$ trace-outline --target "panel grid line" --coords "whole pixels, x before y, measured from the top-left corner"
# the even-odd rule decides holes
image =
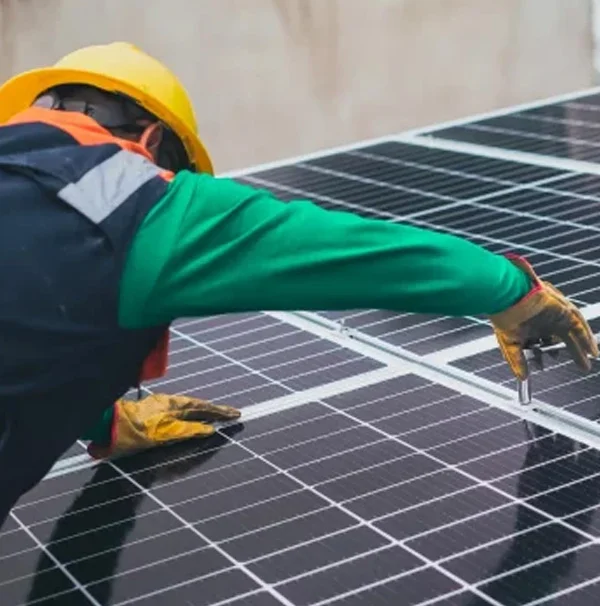
[[[528,508],[545,517],[563,526],[592,541],[596,540],[594,536],[587,533],[533,506],[522,499],[513,496],[503,490],[491,485],[489,482],[480,479],[452,464],[442,460],[422,449],[405,442],[399,438],[385,431],[351,415],[343,411],[338,411],[341,415],[346,416],[358,424],[369,428],[395,441],[412,450],[416,453],[427,457],[446,468],[453,470],[468,479],[475,482],[479,485],[484,486],[500,494],[515,503]],[[322,402],[326,406],[330,406],[328,403]],[[235,439],[232,440],[237,443]]]
[[[298,330],[293,330],[286,326],[287,332],[282,332],[273,336],[261,339],[253,340],[251,344],[253,345],[269,343],[275,341],[298,334]],[[221,349],[215,349],[219,354],[223,353],[227,353],[231,354],[249,347],[248,343],[232,347]],[[176,331],[178,339],[184,340],[184,336],[188,333],[180,333],[178,326],[170,329],[172,333]],[[187,335],[197,337],[202,334],[202,331],[198,331],[191,335]],[[212,342],[207,343],[211,345],[220,341],[218,340],[213,340]],[[244,335],[241,333],[234,333],[236,337]],[[221,340],[226,340],[231,337],[225,337]],[[206,343],[203,341],[202,346]]]
[[[179,329],[195,325],[201,326],[204,325],[209,324],[214,321],[215,317],[213,314],[209,316],[191,317],[184,320],[176,322],[174,326]],[[228,319],[228,326],[236,326],[247,322],[253,317],[248,317],[242,313],[240,318],[238,313]]]
[[[410,575],[412,573],[424,570],[428,567],[424,566],[415,571],[403,572],[368,584],[361,588],[361,592],[371,590]],[[357,594],[355,591],[347,591],[336,596],[313,603],[311,606],[327,606]],[[464,592],[465,588],[461,586],[461,588],[433,599],[418,603],[414,606],[424,606],[438,602],[443,598],[448,598]],[[474,591],[478,598],[486,604],[493,606],[503,606],[502,604],[490,598],[482,593]]]
[[[496,244],[501,244],[510,248],[514,247],[514,243],[507,240],[490,237],[459,229],[451,229],[417,218],[412,218],[408,215],[402,217],[394,213],[369,208],[358,204],[347,202],[338,198],[312,193],[295,187],[285,186],[259,177],[245,177],[248,181],[266,187],[277,187],[298,195],[335,204],[357,211],[368,212],[390,220],[390,222],[397,222],[401,221],[413,223],[416,225],[473,239],[477,239]],[[571,261],[580,265],[587,265],[600,268],[600,262],[581,259],[571,255],[558,254],[548,250],[541,249],[525,244],[519,244],[519,248],[533,253],[546,255],[558,259]]]
[[[172,584],[168,589],[175,589],[183,587],[199,581],[203,581],[219,575],[236,569],[237,567],[234,565],[223,569],[205,574],[183,581]],[[114,606],[123,606],[151,597],[164,593],[166,589],[159,589],[138,596],[117,602]],[[232,600],[223,600],[221,603],[225,604]],[[260,592],[262,588],[258,588],[255,592]]]
[[[513,114],[513,117],[532,121],[533,122],[538,122],[588,128],[595,129],[600,129],[600,124],[585,120],[565,118],[560,118],[538,114],[520,112]]]
[[[322,351],[302,357],[303,361],[340,351],[344,351],[349,357],[348,359],[324,366],[316,370],[311,370],[284,377],[286,382],[295,379],[317,372],[321,372],[355,362],[362,357],[360,354],[346,350],[340,347],[332,347],[330,350]],[[177,376],[169,379],[151,383],[151,387],[163,386],[184,379],[192,378],[224,368],[240,366],[240,360],[235,363],[227,364],[221,366]],[[259,370],[264,373],[290,365],[297,364],[297,360],[286,361],[271,366],[263,367]],[[229,377],[221,380],[203,384],[203,388],[207,388],[227,383],[232,379]],[[244,362],[248,362],[252,360],[244,360]],[[278,353],[278,349],[277,351],[272,353]]]
[[[344,564],[353,562],[372,555],[379,554],[383,554],[387,551],[393,550],[394,546],[393,542],[382,546],[371,549],[342,559],[320,567],[315,571],[311,570],[303,572],[276,583],[276,585],[281,585],[296,581],[311,576],[316,573],[320,573],[337,567]],[[424,564],[414,568],[412,568],[404,573],[406,576],[425,569],[428,565]]]
[[[252,335],[270,330],[275,327],[279,327],[289,330],[291,328],[284,323],[280,322],[274,322],[274,323],[260,326],[246,330],[234,333],[235,338]],[[223,326],[219,326],[208,330],[198,330],[188,333],[183,333],[176,327],[172,329],[176,334],[193,336],[197,337],[201,335],[205,337],[209,331],[218,333],[222,331]],[[203,344],[208,345],[214,345],[228,340],[232,338],[232,334],[228,334],[224,336],[211,337],[203,338]],[[265,318],[269,317],[258,315],[254,320]],[[297,330],[290,330],[289,334],[294,334]],[[286,333],[281,333],[283,337]]]
[[[81,585],[75,576],[63,565],[61,561],[52,554],[38,539],[35,535],[20,519],[14,512],[10,512],[10,516],[18,525],[35,543],[38,547],[54,564],[61,572],[72,584],[74,589],[78,590],[93,606],[102,606],[91,594],[85,587]]]
[[[565,174],[541,179],[528,183],[524,183],[517,185],[513,182],[506,182],[511,192],[516,189],[522,190],[524,194],[526,191],[546,193],[595,202],[599,202],[599,197],[595,195],[586,194],[574,191],[564,191],[560,189],[554,189],[546,185],[571,179],[574,177],[584,174],[566,170]],[[393,158],[374,152],[365,152],[356,150],[348,153],[349,155],[382,161],[391,164],[404,165],[406,161]],[[464,200],[456,200],[456,202],[475,202],[480,199],[486,199],[505,195],[508,190],[500,190],[486,195],[483,197],[468,198]],[[488,177],[457,171],[449,171],[456,176],[461,176],[468,175],[478,180],[485,181]],[[443,171],[448,173],[447,169],[432,166],[423,164],[419,167],[432,172]],[[423,146],[423,140],[418,139],[407,142],[420,148],[431,149],[429,146]],[[462,152],[456,152],[476,158],[479,156]],[[261,178],[260,175],[250,175]],[[347,173],[342,173],[343,176],[347,176]]]
[[[188,334],[197,335],[201,334],[209,336],[205,342],[214,343],[229,338],[229,336],[225,337],[210,338],[210,333],[221,332],[223,328],[223,324],[219,324],[205,329],[200,325],[199,329]],[[257,332],[273,326],[283,326],[286,324],[274,318],[268,325],[251,326],[251,327],[234,332],[236,336],[243,336]],[[248,324],[252,325],[257,323],[257,321],[269,319],[265,316],[260,314],[253,314],[249,316],[241,319],[233,320],[231,326],[238,326]],[[183,326],[188,328],[197,322],[192,321],[188,323],[174,325],[178,331]]]
[[[273,379],[261,371],[254,369],[245,363],[234,358],[233,358],[226,353],[219,352],[207,344],[198,342],[192,335],[188,335],[181,333],[176,329],[173,329],[174,332],[183,338],[201,347],[205,347],[218,354],[224,357],[230,361],[242,367],[248,371],[248,373],[258,376],[265,380],[267,383],[271,382],[288,391],[293,391],[288,386],[284,385],[281,381]]]
[[[157,486],[161,488],[220,471],[244,464],[256,458],[254,455],[239,461],[223,465],[209,471],[201,472],[166,482],[162,482]],[[200,496],[174,502],[171,506],[175,507],[196,500],[211,496],[239,487],[272,477],[278,474],[267,474],[239,483],[232,487],[211,491]],[[303,468],[346,453],[354,451],[359,451],[365,448],[364,444],[341,451],[337,451],[333,454],[328,456],[310,460],[309,462],[303,463],[289,467],[287,470],[293,472]],[[460,465],[465,465],[494,455],[523,444],[532,444],[536,441],[549,437],[554,434],[550,434],[539,438],[519,443],[494,451],[489,451],[488,453],[462,461]],[[355,501],[405,484],[414,481],[414,477],[409,479],[394,483],[381,488],[370,491],[366,494],[363,494],[343,500],[344,503],[351,503]],[[270,500],[269,498],[249,505],[232,510],[227,510],[225,513],[203,518],[203,521],[213,520],[236,511],[241,511]],[[99,504],[85,508],[78,509],[78,512],[82,512],[116,502],[128,498],[126,497],[107,500]],[[106,528],[112,525],[106,525],[97,527],[91,530],[71,535],[63,541],[76,537],[84,535],[99,529]],[[58,518],[46,518],[28,525],[31,528],[45,524]],[[344,475],[337,475],[313,484],[316,486],[335,480],[341,479]],[[494,481],[507,478],[514,475],[518,475],[521,471],[515,471],[495,477]],[[442,470],[435,470],[421,475],[418,478],[425,478],[439,474]],[[265,452],[264,455],[269,456],[272,454],[283,451],[289,448],[294,448],[297,444],[290,447]],[[369,442],[369,446],[390,440],[386,437],[382,437],[380,440]],[[20,507],[25,508],[31,505],[52,499],[54,497],[50,497],[43,499]],[[557,457],[551,461],[554,462],[572,456],[573,453],[569,453],[561,457]],[[95,483],[94,486],[99,486],[107,483],[117,481],[114,479],[104,481]],[[275,500],[296,492],[295,490],[279,495],[272,500]],[[445,494],[441,496],[431,499],[432,502],[446,498],[450,494]],[[155,514],[156,511],[149,512],[140,514],[136,517],[141,517]],[[433,449],[453,443],[452,441],[433,446]],[[431,502],[425,501],[416,506],[409,506],[406,510]],[[542,463],[538,465],[532,466],[527,469],[532,469],[548,464]],[[398,456],[397,460],[410,456],[415,456],[412,454]],[[76,492],[76,490],[61,493],[62,496]],[[472,435],[457,438],[456,441],[471,437]],[[472,489],[468,487],[457,491],[457,493]],[[361,468],[356,472],[351,472],[354,473],[364,471],[369,468]],[[581,453],[588,449],[588,447],[582,447]],[[377,465],[385,464],[393,461],[389,460]],[[320,439],[325,439],[327,436],[321,436]],[[355,427],[350,427],[349,431],[355,429]],[[231,448],[227,444],[224,448]],[[393,512],[406,511],[404,509]]]
[[[546,135],[539,133],[533,133],[521,131],[513,129],[489,126],[478,124],[468,124],[463,127],[468,130],[473,130],[487,132],[494,132],[502,134],[517,135],[515,136],[543,141],[558,141],[564,143],[580,145],[580,146],[594,148],[600,147],[600,142],[589,141],[577,138]]]
[[[598,584],[600,581],[600,577],[596,577],[576,584],[570,587],[555,592],[551,594],[535,600],[528,603],[527,606],[540,606],[544,604],[550,604],[550,601],[560,597],[565,596],[590,586]]]
[[[183,553],[178,553],[156,559],[151,562],[133,567],[121,572],[115,572],[106,577],[96,578],[91,582],[86,585],[86,587],[93,587],[102,583],[108,580],[114,580],[142,570],[150,568],[156,565],[174,561],[184,556],[210,550],[211,545],[204,545],[199,547],[191,549]],[[236,566],[232,566],[220,569],[214,573],[216,574],[237,568]],[[93,559],[95,554],[87,558],[82,558],[78,560],[70,561],[69,564],[72,564],[84,561],[87,559]],[[162,536],[183,530],[179,527],[178,529],[152,536]],[[137,596],[133,601],[136,601],[146,596]],[[199,580],[204,577],[199,577],[191,580]],[[142,541],[138,541],[137,544],[141,544]],[[120,604],[126,602],[118,602]]]
[[[563,551],[547,556],[540,558],[534,562],[531,562],[502,573],[500,573],[492,577],[477,582],[477,585],[480,586],[488,583],[491,581],[495,581],[544,563],[555,559],[581,550],[592,545],[597,544],[597,541],[589,541],[580,544],[574,547],[568,548]]]
[[[367,152],[357,149],[348,151],[346,155],[367,159],[384,162],[395,165],[415,168],[431,172],[436,173],[460,177],[468,177],[479,181],[500,184],[511,189],[518,183],[509,179],[503,179],[480,174],[474,172],[454,170],[422,162],[416,162],[403,159],[394,158],[373,152]],[[540,184],[563,180],[572,176],[572,175],[565,171],[565,174],[561,174],[551,177],[543,178],[523,185],[527,189],[534,188]],[[313,166],[305,163],[301,163],[296,166]]]
[[[357,522],[356,524],[332,531],[324,535],[308,539],[299,543],[295,543],[286,547],[280,549],[274,552],[270,552],[250,559],[245,562],[248,564],[254,564],[273,557],[273,556],[288,553],[305,546],[319,543],[325,539],[351,532],[363,526],[362,522]],[[283,582],[289,582],[290,578],[286,578]],[[366,552],[361,552],[360,557],[364,556]],[[301,492],[305,490],[304,488],[300,488]],[[390,547],[390,545],[386,545],[385,547]]]
[[[174,517],[183,526],[195,534],[208,544],[207,545],[216,551],[230,562],[235,567],[242,571],[260,587],[266,591],[280,603],[286,606],[295,606],[270,584],[265,582],[247,567],[210,539],[181,516],[136,480],[129,474],[113,462],[107,463],[118,473],[123,477],[131,482],[139,491],[152,500],[162,509]],[[167,591],[170,588],[163,588],[161,592]]]
[[[297,478],[292,474],[284,469],[269,461],[261,455],[257,454],[257,457],[290,479],[299,483],[307,490],[327,501],[334,507],[361,523],[380,536],[411,553],[424,563],[425,567],[430,566],[460,585],[464,588],[472,591],[481,597],[483,595],[479,590],[451,572],[444,569],[421,554],[407,547],[402,545],[400,541],[388,533],[378,528],[371,522],[362,518],[340,503],[335,501],[319,490]],[[363,588],[359,588],[348,593],[348,595],[353,595],[359,593]],[[241,443],[238,444],[243,448],[245,448],[252,453],[253,451]],[[502,606],[502,605],[496,602],[497,606]]]
[[[499,207],[484,203],[486,200],[523,190],[535,189],[534,184],[530,186],[524,185],[513,186],[509,189],[464,199],[458,199],[451,197],[446,197],[452,200],[452,204],[435,207],[413,213],[407,213],[402,216],[410,219],[425,216],[433,213],[442,212],[448,209],[461,206],[469,208],[479,208],[491,210],[511,216],[524,217],[561,226],[565,225],[577,229],[583,229],[600,232],[600,228],[571,221],[559,220],[522,211],[516,211],[509,208]],[[377,180],[311,165],[298,165],[316,172],[331,175],[354,181],[368,183],[386,189],[395,189],[399,186]],[[556,181],[558,177],[550,177],[537,182],[541,184]],[[556,194],[561,192],[549,189],[548,191]],[[423,193],[420,189],[417,193]]]
[[[583,102],[577,101],[569,101],[564,103],[564,106],[568,108],[579,109],[583,109],[583,110],[600,112],[600,107],[595,105]]]
[[[395,216],[400,216],[404,218],[415,218],[435,212],[442,211],[463,204],[468,204],[482,206],[482,202],[488,199],[514,192],[531,189],[522,184],[515,185],[509,188],[476,196],[463,198],[458,198],[447,195],[443,195],[412,188],[408,190],[402,186],[378,180],[347,173],[314,165],[309,165],[299,164],[298,167],[306,169],[316,173],[339,177],[347,180],[376,186],[385,189],[429,196],[449,202],[445,205],[436,206],[431,209],[399,214],[394,213]],[[545,183],[549,180],[556,181],[556,177],[539,180],[540,183]],[[263,179],[263,177],[247,177],[248,180],[255,179]],[[279,184],[273,184],[279,187],[284,187]]]

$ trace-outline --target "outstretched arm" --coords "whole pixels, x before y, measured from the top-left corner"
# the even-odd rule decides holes
[[[169,321],[177,317],[260,310],[324,310],[373,308],[450,315],[492,314],[506,309],[525,295],[532,286],[528,276],[506,259],[461,238],[391,222],[366,219],[350,213],[326,210],[306,201],[281,202],[268,193],[225,179],[182,173],[175,178],[166,197],[152,212],[139,231],[132,248],[122,285],[121,319],[124,326],[139,326]]]
[[[502,257],[461,238],[391,222],[365,219],[351,213],[328,211],[306,201],[283,203],[266,192],[223,179],[183,172],[174,179],[164,199],[152,210],[135,238],[122,282],[120,316],[125,327],[169,322],[177,317],[260,310],[322,310],[379,308],[407,312],[436,313],[454,316],[484,314],[490,317],[503,354],[515,375],[523,379],[528,373],[522,349],[533,341],[564,341],[572,357],[582,369],[590,369],[589,355],[598,357],[598,347],[590,329],[580,312],[557,289],[541,281],[523,259]]]

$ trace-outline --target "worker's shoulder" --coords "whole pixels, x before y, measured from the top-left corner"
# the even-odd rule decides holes
[[[216,220],[217,216],[221,222],[227,217],[233,221],[243,212],[267,213],[271,208],[265,208],[265,201],[272,200],[271,194],[255,188],[251,185],[239,182],[231,178],[216,176],[206,173],[195,173],[185,170],[176,173],[170,181],[161,200],[157,204],[148,218],[147,223],[159,221],[175,221],[174,216],[181,216],[181,225],[194,230],[198,229],[198,223]]]
[[[208,173],[196,173],[184,170],[170,176],[165,176],[170,183],[170,187],[171,193],[175,193],[213,198],[229,198],[233,197],[237,199],[243,198],[254,195],[260,190],[250,184],[245,183],[224,176],[212,175]]]

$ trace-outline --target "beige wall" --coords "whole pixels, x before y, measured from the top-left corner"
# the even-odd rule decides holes
[[[218,172],[331,146],[589,86],[594,82],[590,0],[0,0],[0,81],[17,72],[55,60],[62,54],[85,44],[128,39],[170,64],[189,88],[196,105],[201,132],[213,156]]]

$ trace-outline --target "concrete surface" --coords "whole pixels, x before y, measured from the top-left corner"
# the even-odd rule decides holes
[[[401,130],[590,86],[594,83],[591,0],[96,0],[0,0],[0,81],[19,71],[49,63],[81,45],[128,39],[164,61],[177,72],[193,96],[202,133],[219,172]]]

